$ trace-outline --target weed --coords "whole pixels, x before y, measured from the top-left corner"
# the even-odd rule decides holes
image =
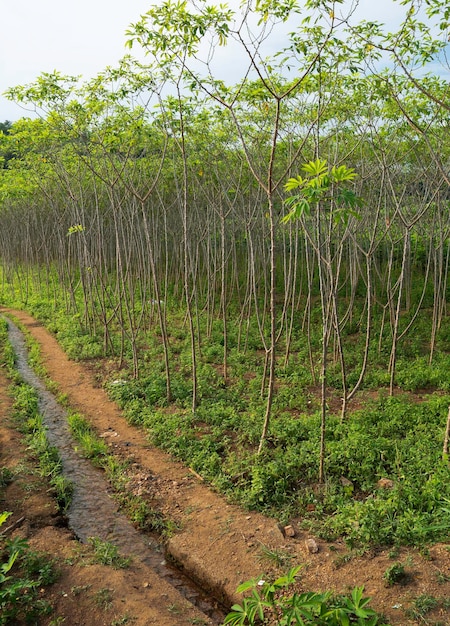
[[[85,585],[75,586],[71,588],[71,593],[75,596],[81,595],[81,594],[86,592],[90,589],[91,585],[89,584],[87,585]]]
[[[113,590],[109,588],[101,588],[95,593],[94,600],[95,604],[100,608],[104,610],[109,610],[112,606],[113,594]]]
[[[74,436],[81,445],[84,455],[92,460],[98,465],[104,469],[116,493],[117,499],[129,518],[140,530],[156,532],[160,534],[170,534],[173,530],[162,514],[151,508],[144,499],[133,494],[128,488],[128,478],[126,473],[130,463],[129,460],[122,461],[115,458],[109,451],[107,444],[97,436],[92,427],[86,419],[77,413],[68,416],[71,430]]]
[[[69,408],[69,397],[67,393],[59,393],[57,396],[57,400],[58,404],[67,408],[68,406]]]
[[[32,387],[24,383],[19,383],[14,386],[14,414],[21,430],[26,436],[28,447],[38,458],[41,476],[48,478],[60,510],[66,512],[71,504],[73,493],[73,484],[62,473],[62,464],[61,457],[57,448],[49,444],[43,419],[38,410],[38,400],[37,391]]]
[[[436,579],[438,583],[443,584],[447,582],[450,582],[450,575],[446,574],[445,573],[441,571],[437,571],[436,574]]]
[[[351,561],[352,559],[364,556],[367,552],[366,548],[356,548],[337,556],[333,563],[335,568],[337,569],[342,566]]]
[[[428,613],[434,609],[439,605],[439,601],[434,597],[430,595],[426,594],[422,594],[415,599],[411,607],[407,612],[408,617],[415,619],[423,619]]]
[[[234,519],[232,516],[220,522],[221,533],[221,537],[222,536],[229,533],[231,529],[231,524],[233,523]]]
[[[59,507],[61,511],[66,512],[69,508],[71,504],[73,495],[74,487],[73,483],[62,474],[58,474],[53,476],[51,480],[51,484],[55,492],[55,496]]]
[[[111,626],[123,626],[137,620],[137,618],[133,616],[128,616],[130,615],[126,614],[121,617],[116,619],[115,619],[111,622]]]
[[[396,562],[385,570],[383,577],[384,581],[387,586],[392,586],[400,583],[405,581],[406,575],[405,569],[403,564]]]
[[[239,626],[246,624],[253,626],[258,623],[282,623],[289,624],[294,622],[305,625],[321,624],[326,625],[344,626],[357,621],[359,625],[376,626],[381,626],[380,619],[374,611],[368,607],[369,599],[363,597],[363,587],[355,587],[352,591],[350,597],[334,596],[329,592],[320,593],[310,592],[289,594],[288,590],[294,583],[301,567],[295,567],[285,575],[274,581],[267,581],[255,579],[246,582],[238,587],[237,593],[251,592],[249,596],[244,599],[241,605],[235,604],[224,620],[224,625]]]
[[[171,526],[165,519],[162,513],[150,507],[148,503],[141,497],[128,492],[126,490],[122,490],[116,495],[121,507],[126,513],[128,517],[140,530],[147,531],[153,531],[159,534],[171,533]]]
[[[286,551],[274,548],[271,548],[263,544],[262,543],[259,550],[258,559],[259,561],[263,561],[268,563],[279,568],[283,568],[289,566],[293,556]]]
[[[131,560],[131,558],[122,557],[119,553],[118,547],[110,542],[101,539],[97,537],[89,537],[89,543],[93,546],[94,556],[94,562],[120,569],[129,567]]]
[[[68,416],[68,422],[72,433],[80,445],[84,456],[98,465],[102,464],[103,459],[109,452],[107,444],[97,436],[94,430],[87,420],[77,413],[70,413]]]
[[[446,598],[448,597],[442,599],[442,604],[443,608],[447,610],[450,609],[450,598]]]
[[[12,481],[14,474],[11,469],[10,469],[6,467],[1,467],[0,470],[0,488],[5,487]]]
[[[398,546],[394,546],[388,553],[388,557],[391,559],[396,559],[398,556],[400,551]]]
[[[54,562],[49,558],[47,554],[30,550],[26,550],[22,558],[22,567],[25,574],[30,578],[37,577],[42,585],[46,586],[55,582],[59,575],[55,567]]]

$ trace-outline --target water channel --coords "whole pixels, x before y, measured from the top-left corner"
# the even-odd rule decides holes
[[[81,542],[85,542],[91,537],[96,537],[116,545],[122,556],[131,556],[147,565],[179,591],[182,595],[203,612],[210,617],[214,624],[221,624],[225,613],[185,575],[165,560],[163,546],[156,536],[149,537],[138,532],[124,514],[119,511],[116,504],[108,492],[108,485],[103,473],[76,452],[74,440],[70,432],[67,420],[67,413],[45,386],[28,364],[26,343],[23,334],[8,318],[8,338],[16,354],[16,366],[23,380],[37,390],[39,401],[39,410],[47,430],[47,437],[50,444],[58,449],[62,462],[64,475],[71,481],[74,487],[72,503],[67,513],[69,526]]]

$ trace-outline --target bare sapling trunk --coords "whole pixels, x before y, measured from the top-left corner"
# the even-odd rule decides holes
[[[450,427],[450,405],[449,408],[447,419],[446,428],[444,436],[443,451],[443,460],[447,460],[448,462],[449,453],[449,449]]]

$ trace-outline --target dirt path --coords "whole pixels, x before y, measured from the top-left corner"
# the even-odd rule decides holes
[[[443,575],[438,583],[439,572],[450,577],[450,554],[445,545],[433,547],[426,558],[416,553],[401,553],[396,560],[408,561],[412,576],[407,587],[385,588],[382,575],[393,562],[386,553],[342,563],[338,570],[339,556],[344,553],[344,547],[335,542],[333,548],[318,540],[319,552],[310,555],[304,543],[308,536],[297,529],[295,537],[285,537],[275,521],[253,512],[247,512],[227,503],[221,496],[213,492],[186,467],[172,460],[164,453],[150,446],[145,437],[137,428],[129,426],[117,406],[109,400],[104,390],[96,386],[88,369],[81,364],[69,361],[53,336],[40,324],[24,312],[0,309],[2,313],[15,317],[40,344],[43,362],[50,378],[57,383],[60,392],[66,394],[72,408],[83,414],[117,454],[132,457],[136,475],[136,485],[154,508],[158,508],[180,528],[168,541],[168,551],[181,566],[206,589],[227,604],[237,599],[234,589],[243,581],[271,570],[271,563],[261,560],[261,545],[275,552],[292,555],[291,565],[305,563],[301,585],[303,589],[314,590],[332,589],[345,593],[354,586],[364,584],[366,593],[373,597],[372,606],[386,613],[395,625],[412,623],[404,615],[404,609],[420,594],[450,596],[450,584]],[[157,624],[173,626],[196,623],[194,619],[205,619],[193,610],[185,611],[186,601],[173,596],[174,591],[148,574],[142,580],[142,572],[129,572],[130,577],[136,574],[141,580],[130,584],[137,597],[129,612],[138,619],[133,624]],[[116,600],[122,604],[132,603],[123,580],[117,586]],[[63,551],[73,541],[66,530],[58,544]],[[41,535],[55,533],[55,526],[41,529]],[[70,619],[63,624],[89,624],[95,621],[74,621]],[[169,612],[168,607],[182,606],[181,612]],[[0,402],[0,416],[5,413],[5,405]],[[450,624],[449,613],[442,622]],[[101,576],[112,577],[110,570]],[[120,576],[127,576],[124,569]]]

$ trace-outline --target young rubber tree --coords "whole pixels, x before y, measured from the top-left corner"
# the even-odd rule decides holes
[[[335,258],[340,252],[333,249],[336,244],[343,246],[344,237],[334,238],[335,230],[342,227],[347,230],[350,220],[359,219],[359,214],[356,209],[360,206],[361,202],[349,185],[357,176],[355,170],[344,165],[329,167],[326,161],[320,158],[304,164],[301,169],[303,174],[289,180],[285,185],[286,192],[296,192],[285,201],[290,211],[283,218],[284,223],[294,219],[300,220],[306,235],[315,252],[319,277],[322,326],[321,385],[321,420],[319,466],[319,482],[324,482],[324,470],[326,431],[327,397],[327,371],[329,346],[333,331],[340,342],[339,316],[337,299],[340,261],[336,265]]]

